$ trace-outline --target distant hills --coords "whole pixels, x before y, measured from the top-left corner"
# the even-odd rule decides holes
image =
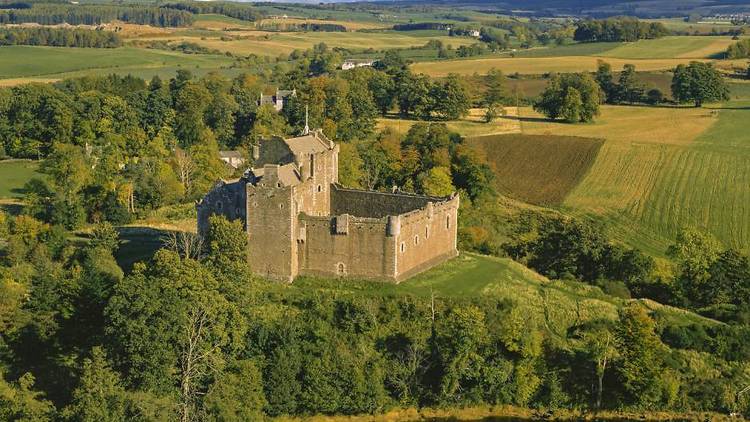
[[[583,15],[597,17],[617,15],[633,15],[641,17],[661,17],[684,16],[691,14],[711,15],[720,14],[750,13],[750,3],[746,0],[648,0],[644,1],[622,0],[522,0],[518,1],[498,0],[471,0],[465,1],[443,0],[377,0],[368,3],[408,5],[429,4],[460,8],[464,7],[479,8],[494,11],[503,12],[526,13],[540,15]],[[303,3],[308,4],[331,3],[354,3],[363,1],[351,0],[299,0],[293,1],[285,0],[281,1],[269,0],[274,3]]]

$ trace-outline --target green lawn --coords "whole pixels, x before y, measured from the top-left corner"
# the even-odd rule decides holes
[[[600,43],[580,43],[560,46],[536,48],[525,50],[521,50],[515,53],[515,57],[551,57],[600,55],[624,44],[620,42],[604,42]]]
[[[9,160],[7,161],[0,161],[0,199],[17,198],[21,198],[23,194],[22,188],[32,177],[39,176],[38,169],[38,163],[33,161],[25,160]]]
[[[606,57],[629,59],[685,58],[712,58],[723,51],[734,42],[729,36],[670,36],[663,38],[626,43],[602,53],[599,55]]]
[[[44,47],[34,46],[2,46],[0,50],[0,79],[12,78],[37,77],[59,78],[89,74],[106,74],[111,73],[130,74],[149,77],[162,72],[171,75],[180,67],[189,69],[195,73],[227,67],[232,63],[232,59],[222,55],[190,55],[177,52],[126,47],[113,49]]]
[[[552,333],[564,338],[569,327],[590,320],[600,318],[616,318],[618,309],[627,302],[604,294],[599,288],[573,281],[552,281],[518,263],[506,258],[499,258],[466,253],[462,253],[459,257],[396,285],[390,283],[341,279],[301,278],[295,281],[291,288],[335,291],[339,294],[402,295],[412,295],[421,300],[428,300],[433,293],[438,298],[467,298],[476,297],[514,301],[528,317],[535,318]],[[644,300],[643,305],[653,310],[660,310],[662,315],[673,323],[680,324],[707,320],[699,316]]]

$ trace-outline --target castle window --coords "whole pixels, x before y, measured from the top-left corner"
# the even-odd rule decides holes
[[[336,271],[337,275],[341,276],[345,276],[347,272],[346,271],[346,265],[343,263],[339,262],[337,265]]]
[[[415,246],[419,244],[419,236],[417,235],[415,236],[414,237],[414,242]]]
[[[426,226],[425,229],[425,238],[428,239],[429,237],[429,226]]]
[[[314,154],[310,154],[310,177],[314,177],[315,166],[314,159]]]
[[[284,208],[284,204],[282,203],[279,204],[279,209],[283,209]]]
[[[450,218],[450,216],[446,216],[446,229],[450,229],[451,225]]]
[[[322,192],[322,185],[318,185],[317,188],[317,192]]]
[[[400,246],[400,252],[403,253],[405,252],[405,242],[402,242]]]
[[[222,211],[223,207],[223,202],[221,201],[217,201],[217,209],[218,211]]]

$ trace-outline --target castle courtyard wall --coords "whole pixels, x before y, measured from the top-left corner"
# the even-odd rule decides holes
[[[331,188],[331,214],[335,215],[348,214],[360,217],[381,218],[390,215],[398,215],[407,213],[424,207],[431,201],[435,201],[440,199],[416,195],[397,193],[389,193],[348,189],[334,184]]]
[[[457,224],[458,196],[446,202],[431,203],[423,209],[415,211],[399,216],[400,228],[399,233],[396,237],[396,281],[401,281],[444,261],[458,255],[457,244]]]
[[[320,217],[302,214],[299,218],[299,230],[304,234],[298,242],[300,266],[300,275],[337,276],[382,279],[395,278],[395,238],[386,235],[386,219],[365,219],[346,216]],[[345,227],[341,227],[340,220],[349,220]]]

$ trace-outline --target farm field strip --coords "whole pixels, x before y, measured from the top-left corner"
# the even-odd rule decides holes
[[[140,49],[127,47],[112,49],[41,47],[34,46],[0,46],[0,79],[14,79],[28,77],[48,79],[56,79],[73,72],[86,71],[93,73],[97,71],[104,73],[132,73],[139,70],[156,69],[174,67],[199,68],[211,68],[216,69],[230,64],[232,60],[224,56],[212,55],[189,55],[171,51]]]
[[[685,58],[700,59],[711,58],[715,55],[723,52],[734,42],[730,36],[713,37],[703,36],[670,36],[662,38],[625,43],[615,48],[602,52],[599,56],[606,57],[628,59]]]
[[[661,255],[679,230],[684,227],[694,227],[714,234],[728,246],[747,250],[750,244],[750,140],[747,135],[727,132],[740,131],[740,120],[750,117],[750,110],[719,110],[718,118],[712,117],[702,131],[689,125],[698,120],[694,117],[663,123],[676,133],[684,136],[684,142],[657,142],[661,139],[657,133],[650,139],[644,138],[644,142],[628,141],[617,129],[600,131],[607,139],[588,174],[566,199],[563,206],[575,214],[592,217],[605,221],[612,229],[614,235],[624,241],[656,255]]]
[[[194,42],[205,47],[233,53],[246,55],[252,54],[276,56],[290,53],[295,50],[303,50],[311,48],[317,44],[324,43],[330,48],[337,47],[358,50],[368,48],[378,49],[405,48],[425,45],[430,40],[438,40],[447,45],[458,47],[464,45],[470,45],[477,41],[467,38],[440,36],[434,36],[412,35],[407,32],[402,33],[394,32],[374,32],[370,33],[358,32],[281,32],[277,33],[248,31],[236,34],[248,37],[247,38],[223,41],[219,37],[218,33],[215,38],[201,37],[178,37],[176,40]],[[168,36],[164,39],[170,40]]]
[[[695,59],[679,58],[647,59],[625,59],[613,57],[579,56],[565,56],[563,57],[517,57],[513,58],[509,57],[470,59],[452,60],[416,63],[412,65],[412,70],[417,73],[423,73],[435,77],[442,77],[452,73],[470,75],[475,73],[484,74],[494,68],[501,70],[507,74],[517,73],[524,74],[543,74],[551,72],[573,72],[596,71],[598,61],[603,59],[612,65],[612,69],[620,69],[626,64],[634,64],[638,71],[647,71],[670,70],[680,64],[686,64]],[[730,66],[746,63],[745,61],[722,61],[721,65]],[[710,61],[703,58],[701,61]]]

